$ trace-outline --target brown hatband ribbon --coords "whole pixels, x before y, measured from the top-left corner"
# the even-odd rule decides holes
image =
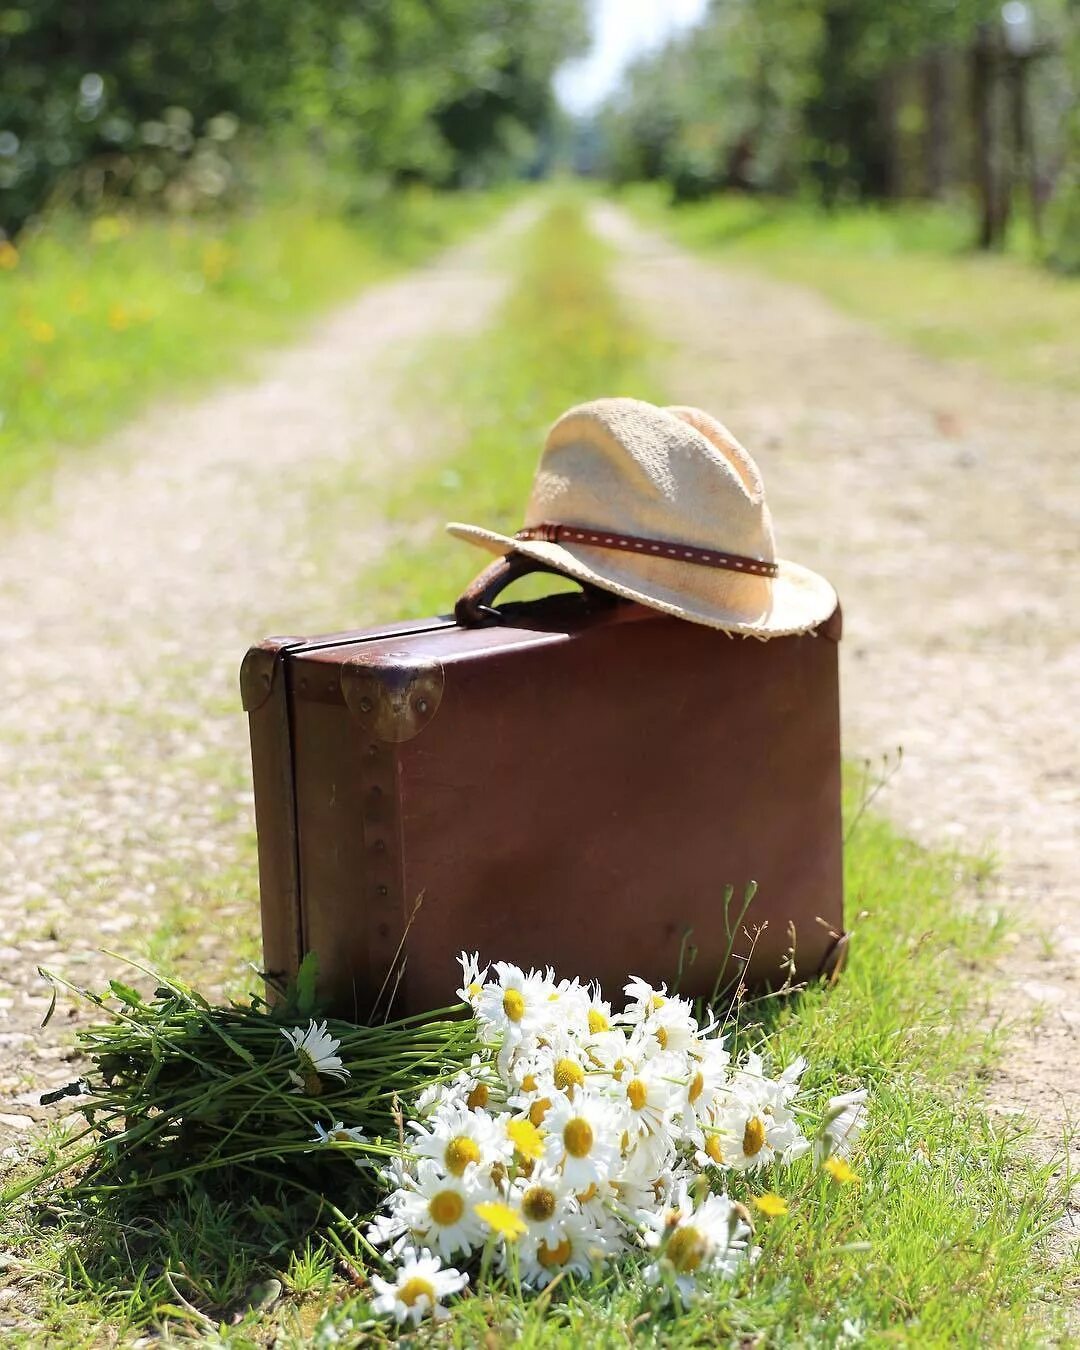
[[[678,561],[771,578],[779,575],[777,563],[670,541],[659,540],[550,522],[543,523],[518,531],[515,537],[520,540],[556,543],[576,543],[596,547],[668,558]]]

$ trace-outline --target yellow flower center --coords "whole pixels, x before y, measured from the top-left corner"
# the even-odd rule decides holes
[[[594,1136],[592,1128],[588,1121],[581,1117],[577,1117],[570,1120],[563,1129],[563,1138],[567,1153],[576,1158],[584,1158],[590,1153],[594,1140]]]
[[[706,1243],[700,1231],[689,1225],[682,1225],[671,1236],[665,1250],[665,1255],[680,1274],[691,1274],[698,1269],[706,1253]]]
[[[504,1012],[510,1021],[516,1023],[520,1022],[525,1012],[525,1000],[520,991],[515,989],[507,989],[504,993],[502,1003]]]
[[[666,1029],[662,1026],[656,1028],[655,1033],[655,1037],[662,1049],[666,1049],[668,1041],[668,1034]]]
[[[472,998],[479,996],[482,992],[482,985],[475,981],[470,983],[467,989],[468,995]]]
[[[483,1083],[477,1083],[469,1093],[466,1099],[467,1107],[471,1110],[481,1109],[487,1106],[490,1095],[489,1087]]]
[[[541,1186],[529,1188],[524,1194],[522,1204],[522,1211],[532,1222],[543,1223],[551,1219],[555,1212],[557,1204],[557,1198],[551,1190]]]
[[[584,1085],[584,1072],[580,1064],[569,1058],[563,1058],[557,1061],[554,1071],[554,1080],[556,1087],[572,1096],[573,1087]]]
[[[648,1092],[646,1085],[639,1078],[633,1078],[627,1086],[626,1095],[632,1108],[636,1111],[641,1111],[646,1104]]]
[[[620,1058],[615,1061],[612,1069],[613,1075],[616,1081],[621,1081],[622,1075],[626,1067],[625,1061]]]
[[[766,1137],[766,1127],[759,1117],[753,1117],[747,1123],[744,1130],[742,1149],[745,1156],[750,1157],[756,1156],[765,1145]]]
[[[524,1076],[522,1083],[522,1087],[525,1092],[535,1092],[538,1087],[538,1083],[534,1074],[529,1073]]]
[[[419,1277],[412,1277],[396,1292],[397,1299],[408,1307],[413,1307],[420,1297],[426,1297],[433,1308],[437,1300],[434,1286],[428,1281]]]
[[[722,1165],[724,1161],[721,1147],[718,1135],[709,1135],[706,1139],[704,1149],[707,1156],[717,1165]]]
[[[546,1269],[563,1266],[569,1260],[571,1253],[571,1244],[568,1239],[564,1239],[553,1248],[549,1248],[545,1241],[541,1241],[537,1250],[537,1260]]]
[[[452,1226],[460,1220],[464,1211],[464,1203],[461,1197],[456,1191],[445,1190],[437,1193],[432,1197],[429,1203],[429,1212],[431,1217],[436,1224],[442,1227]]]
[[[610,1022],[604,1014],[596,1009],[590,1009],[588,1013],[588,1025],[590,1033],[595,1035],[609,1030],[610,1026]]]
[[[654,994],[650,1000],[650,1010],[654,1011],[658,1010],[666,1004],[667,1000],[662,996],[658,994]]]
[[[457,1136],[448,1142],[444,1155],[444,1162],[451,1175],[462,1176],[469,1164],[479,1162],[481,1157],[480,1149],[475,1140],[467,1136]]]
[[[539,1099],[532,1104],[529,1111],[529,1120],[535,1126],[541,1126],[551,1105],[550,1099],[545,1097]]]
[[[691,1083],[689,1088],[688,1097],[690,1104],[694,1104],[700,1097],[704,1089],[704,1079],[702,1073],[698,1071]]]

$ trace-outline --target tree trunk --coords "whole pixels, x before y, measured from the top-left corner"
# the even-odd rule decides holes
[[[949,180],[949,121],[947,68],[945,54],[939,50],[928,53],[923,64],[924,122],[923,145],[923,162],[924,192],[929,198],[938,199],[944,195]]]
[[[995,58],[994,42],[989,25],[983,24],[979,28],[970,51],[972,110],[974,137],[974,158],[973,173],[979,205],[977,244],[980,249],[988,250],[997,246],[1003,239],[1003,225],[995,164],[992,104]]]

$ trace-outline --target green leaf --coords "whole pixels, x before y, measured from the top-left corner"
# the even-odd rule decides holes
[[[125,1004],[133,1008],[141,1006],[142,1000],[140,995],[132,988],[115,979],[109,979],[109,987],[111,992]]]
[[[295,1002],[298,1013],[307,1016],[314,1012],[316,1005],[316,987],[318,971],[317,953],[310,951],[304,957],[298,970],[295,983]]]

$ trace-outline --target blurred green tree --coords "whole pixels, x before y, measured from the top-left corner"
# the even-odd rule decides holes
[[[1041,202],[1056,178],[1061,193],[1070,179],[1080,147],[1064,133],[1080,95],[1080,56],[1077,0],[1031,0],[1025,14],[1035,31],[1033,69],[1009,50],[1005,9],[1000,0],[778,0],[713,0],[701,24],[637,64],[601,116],[610,175],[618,181],[655,178],[669,182],[675,200],[687,200],[724,187],[808,193],[827,207],[844,202],[916,195],[979,194],[992,225],[987,242],[1000,242],[1011,199],[1022,188]],[[1042,167],[1032,171],[1033,143]],[[1068,213],[1058,207],[1051,216],[1063,222]],[[1023,126],[1027,145],[1015,144]]]
[[[0,227],[10,232],[59,192],[89,206],[106,195],[162,196],[165,204],[185,210],[220,200],[236,187],[235,138],[299,134],[307,151],[328,156],[378,184],[413,178],[448,185],[489,178],[510,160],[528,160],[553,108],[549,80],[556,65],[587,42],[582,0],[152,0],[21,0],[0,8]]]

